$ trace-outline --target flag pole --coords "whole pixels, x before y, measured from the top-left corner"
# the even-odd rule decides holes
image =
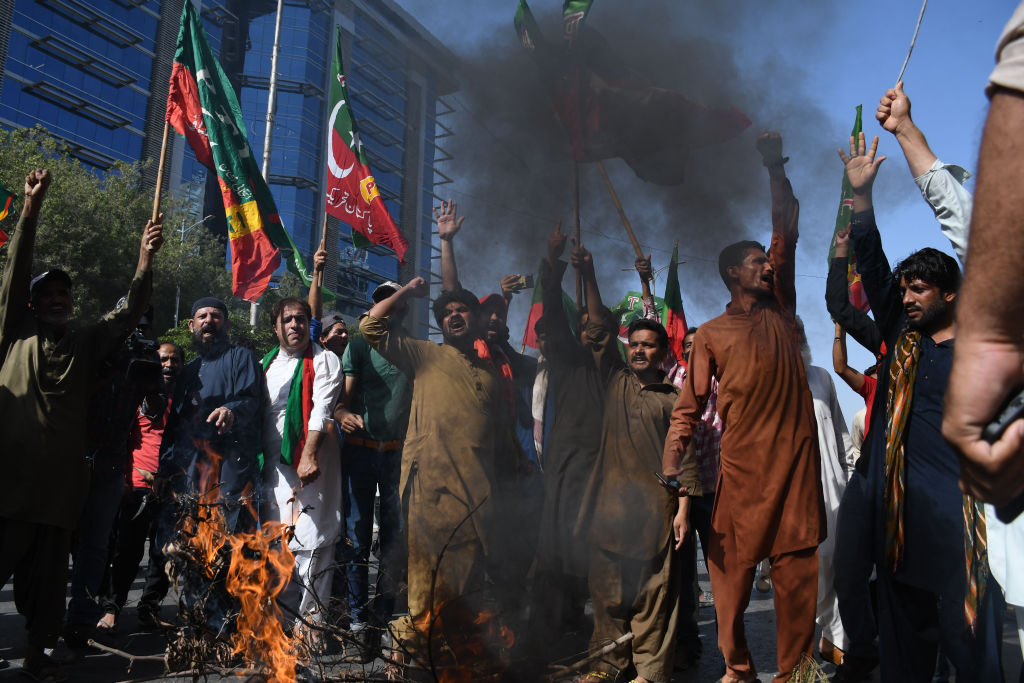
[[[322,237],[319,245],[319,249],[326,249],[327,233],[328,215],[325,209],[322,227]],[[312,285],[315,287],[323,287],[324,270],[320,270],[315,273]]]
[[[601,173],[610,194],[612,200],[619,214],[632,245],[638,258],[646,258],[642,251],[616,192],[604,167],[602,162],[598,160],[597,165]]]
[[[283,0],[278,0],[275,22],[275,29],[273,47],[266,119],[266,126],[263,153],[262,174],[269,187],[269,170],[271,154],[271,145],[273,124],[276,113],[277,71],[280,48],[280,37],[282,18]],[[250,326],[255,328],[258,312],[258,303],[250,302]]]
[[[582,244],[581,239],[580,205],[579,192],[579,163],[573,160],[573,171],[572,175],[573,181],[574,230],[575,245],[579,246]],[[576,274],[576,304],[578,310],[582,310],[583,302],[583,292],[581,272],[577,269]]]
[[[159,213],[161,199],[164,169],[169,136],[169,132],[170,126],[169,122],[165,119],[159,162],[157,171],[156,186],[154,197],[151,219],[153,223],[156,223]]]

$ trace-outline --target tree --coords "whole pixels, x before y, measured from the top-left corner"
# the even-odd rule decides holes
[[[33,267],[34,274],[55,266],[66,270],[72,278],[77,318],[92,321],[113,308],[127,290],[137,258],[140,235],[152,209],[152,191],[141,184],[142,164],[118,164],[101,174],[68,155],[60,143],[40,127],[30,129],[0,130],[0,182],[20,195],[24,176],[35,167],[49,168],[54,179],[40,217]],[[166,241],[157,260],[154,276],[155,333],[173,326],[176,286],[180,281],[183,316],[194,299],[208,294],[230,299],[230,274],[226,269],[225,246],[207,230],[198,229],[181,236],[178,227],[193,220],[181,198],[167,197],[162,203]],[[6,265],[7,249],[0,249],[0,267]],[[4,221],[11,231],[17,219],[15,214]],[[18,199],[12,213],[21,209]]]

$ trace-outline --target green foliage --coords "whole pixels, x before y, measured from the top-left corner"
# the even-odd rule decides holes
[[[72,276],[77,318],[92,321],[113,308],[126,293],[137,263],[140,237],[152,210],[153,192],[141,184],[142,164],[120,164],[101,175],[63,152],[58,142],[40,127],[30,129],[0,130],[0,182],[19,195],[11,215],[0,227],[13,233],[21,203],[25,175],[34,168],[49,168],[53,179],[42,208],[34,256],[33,273],[60,266]],[[231,297],[231,276],[227,268],[226,245],[195,221],[201,219],[182,198],[165,195],[162,201],[165,242],[157,257],[154,272],[154,334],[181,343],[188,354],[192,351],[187,326],[192,301],[203,296],[215,296],[225,301],[231,311],[233,340],[264,352],[276,344],[268,310],[280,296],[304,296],[299,280],[286,272],[277,290],[268,290],[261,303],[256,329],[249,329],[249,303]],[[180,285],[179,326],[174,330],[175,302]],[[0,270],[6,264],[7,248],[0,248]]]
[[[248,303],[238,299],[224,298],[228,306],[230,326],[229,337],[232,343],[252,349],[259,359],[279,343],[273,329],[271,312],[275,303],[286,296],[304,298],[301,283],[297,277],[287,272],[282,275],[280,283],[276,289],[269,288],[260,301],[256,327],[249,327],[250,307]],[[191,335],[188,326],[192,302],[204,294],[200,294],[186,301],[183,294],[182,300],[181,321],[177,328],[171,328],[159,336],[159,342],[176,342],[184,351],[187,362],[196,356],[191,343]]]

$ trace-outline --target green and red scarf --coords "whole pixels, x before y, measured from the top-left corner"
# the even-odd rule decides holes
[[[314,375],[313,356],[313,342],[308,345],[295,369],[291,380],[285,412],[285,421],[281,449],[281,461],[296,468],[305,443],[307,434],[307,426],[312,412]],[[264,374],[280,351],[279,345],[264,356],[261,362]]]

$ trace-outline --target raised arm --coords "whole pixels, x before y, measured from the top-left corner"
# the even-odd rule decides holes
[[[49,171],[44,169],[35,169],[25,177],[23,205],[21,215],[9,245],[8,258],[0,288],[0,363],[6,354],[6,346],[11,340],[14,329],[23,317],[28,314],[29,290],[32,262],[38,217],[51,179]]]
[[[323,321],[323,302],[322,287],[317,286],[318,275],[325,270],[327,259],[327,250],[322,246],[314,253],[313,260],[314,265],[312,281],[308,295],[308,304],[310,307],[313,318],[319,321]]]
[[[605,309],[602,303],[591,253],[580,243],[572,252],[572,264],[580,273],[583,281],[587,313],[590,318],[595,320],[602,317]]]
[[[549,351],[558,354],[564,353],[575,347],[576,341],[572,334],[570,324],[563,309],[561,283],[567,263],[560,258],[564,252],[567,240],[567,234],[561,231],[560,221],[548,239],[546,257],[542,265],[541,279],[543,315],[547,329]]]
[[[960,166],[941,163],[932,151],[923,133],[912,120],[910,98],[904,93],[902,81],[881,98],[876,117],[882,127],[893,134],[903,151],[913,177],[923,196],[933,210],[943,233],[950,241],[961,263],[965,264],[968,233],[973,201],[971,195],[962,185],[971,175]]]
[[[835,235],[835,252],[828,271],[825,297],[827,310],[834,321],[860,344],[876,355],[880,348],[882,336],[874,320],[864,312],[852,305],[850,301],[848,279],[850,244],[851,237],[849,228]]]
[[[902,307],[898,284],[893,279],[892,272],[882,246],[873,211],[872,187],[879,168],[886,156],[876,158],[878,138],[874,137],[868,149],[863,131],[857,138],[850,137],[850,156],[839,150],[839,156],[843,162],[854,193],[854,213],[851,220],[851,234],[863,285],[877,324],[884,338],[891,343],[902,325]]]
[[[443,203],[439,210],[435,207],[434,212],[437,223],[438,234],[441,241],[441,255],[442,289],[449,291],[455,291],[461,288],[459,280],[453,245],[453,239],[461,228],[465,216],[457,217],[457,204],[453,199]]]
[[[772,225],[773,229],[769,257],[775,273],[775,296],[783,308],[795,310],[796,304],[795,275],[795,252],[798,233],[799,203],[794,196],[791,185],[786,175],[784,165],[789,160],[782,155],[782,138],[778,132],[768,131],[758,136],[756,146],[769,173],[772,210]]]
[[[845,333],[840,324],[836,322],[832,351],[833,363],[834,371],[850,388],[859,393],[864,383],[864,375],[848,365],[848,360],[846,344]]]
[[[642,314],[645,319],[654,320],[658,322],[662,322],[661,317],[654,300],[650,287],[650,283],[653,278],[653,270],[651,264],[651,258],[650,254],[645,258],[637,258],[634,263],[635,268],[641,280],[641,292]]]

